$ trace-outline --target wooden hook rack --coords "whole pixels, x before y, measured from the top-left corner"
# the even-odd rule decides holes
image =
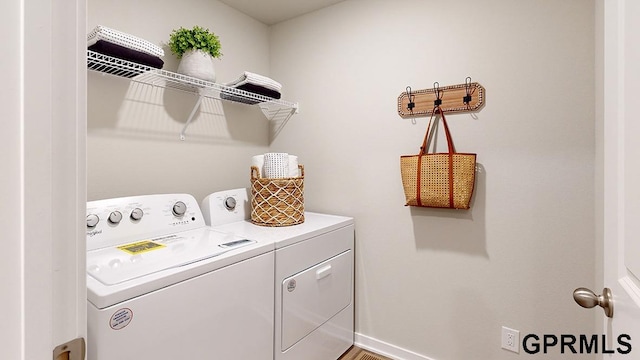
[[[409,118],[419,116],[430,116],[434,108],[434,103],[437,99],[436,92],[439,92],[441,101],[440,108],[447,113],[475,112],[484,106],[485,100],[485,88],[476,82],[441,87],[435,86],[430,89],[411,91],[414,104],[412,111],[409,107],[410,100],[407,91],[401,93],[398,99],[398,114],[403,118]],[[467,105],[465,101],[466,94],[470,94],[471,98]]]

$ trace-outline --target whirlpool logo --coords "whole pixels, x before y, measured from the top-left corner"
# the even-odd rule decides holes
[[[102,230],[95,230],[87,232],[87,236],[92,237],[96,235],[102,234]]]
[[[630,354],[632,350],[631,337],[627,334],[620,334],[615,340],[607,339],[606,335],[577,335],[565,334],[558,335],[548,334],[541,335],[533,334],[528,334],[523,337],[522,346],[524,351],[528,354],[544,354],[555,353],[566,354],[570,353],[575,354],[613,354],[615,353],[624,355]]]

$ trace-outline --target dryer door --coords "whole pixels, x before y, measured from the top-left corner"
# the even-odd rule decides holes
[[[285,279],[281,284],[282,300],[282,339],[281,350],[284,351],[306,336],[349,305],[352,301],[353,277],[353,250],[348,250],[312,267]]]

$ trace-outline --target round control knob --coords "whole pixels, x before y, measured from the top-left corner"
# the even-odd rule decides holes
[[[181,201],[177,201],[173,206],[172,211],[174,215],[175,216],[179,217],[183,216],[186,213],[187,207],[185,203]]]
[[[87,227],[90,228],[92,228],[96,226],[99,222],[99,218],[97,215],[93,214],[89,214],[86,218]]]
[[[130,215],[130,218],[135,221],[136,221],[140,220],[143,216],[144,214],[143,210],[139,208],[134,208],[136,209],[133,209]]]
[[[108,218],[108,222],[112,224],[118,224],[122,219],[122,213],[119,211],[114,211],[112,212],[111,212]]]
[[[236,199],[233,197],[227,197],[224,201],[224,205],[226,209],[230,211],[235,209],[235,208],[237,204]]]

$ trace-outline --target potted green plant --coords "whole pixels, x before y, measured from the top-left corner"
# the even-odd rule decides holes
[[[168,44],[171,50],[180,60],[178,68],[178,73],[194,77],[208,81],[215,82],[215,73],[213,59],[222,57],[221,44],[218,37],[208,29],[198,26],[194,26],[191,30],[181,27],[172,31]]]

